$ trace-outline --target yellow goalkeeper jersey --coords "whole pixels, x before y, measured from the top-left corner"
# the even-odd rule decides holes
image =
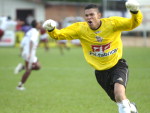
[[[91,65],[97,70],[106,70],[111,68],[115,65],[117,64],[118,60],[122,58],[123,44],[122,46],[121,33],[123,31],[129,31],[137,27],[142,21],[142,15],[140,11],[136,14],[132,14],[131,12],[131,18],[116,17],[104,18],[100,19],[102,23],[99,29],[95,30],[90,29],[90,28],[86,22],[78,22],[71,25],[65,28],[58,30],[60,29],[55,29],[52,31],[47,33],[51,36],[49,37],[51,37],[58,40],[68,40],[79,39],[81,43],[86,61]]]

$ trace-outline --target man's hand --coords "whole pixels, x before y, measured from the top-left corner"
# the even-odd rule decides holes
[[[126,8],[131,11],[133,12],[137,12],[139,10],[140,4],[135,0],[128,0],[125,5],[126,5]]]
[[[57,25],[57,24],[54,20],[48,19],[50,20],[46,20],[43,24],[43,28],[49,31],[52,31]]]

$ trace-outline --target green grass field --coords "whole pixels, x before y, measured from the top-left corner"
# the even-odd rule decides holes
[[[51,48],[50,52],[45,52],[43,48],[39,48],[37,52],[37,57],[38,56],[42,66],[42,70],[32,72],[31,76],[30,76],[25,85],[26,89],[25,91],[20,91],[16,90],[16,87],[21,78],[23,71],[18,74],[19,75],[14,75],[14,68],[18,63],[23,61],[19,56],[19,48],[0,48],[0,113],[117,113],[117,107],[115,103],[111,101],[96,81],[94,73],[94,69],[88,65],[84,59],[83,54],[81,48],[73,48],[69,51],[65,50],[65,55],[60,55],[58,48]],[[130,76],[127,88],[127,95],[130,100],[136,102],[140,113],[150,113],[150,59],[150,48],[124,47],[124,58],[128,61],[130,73]]]

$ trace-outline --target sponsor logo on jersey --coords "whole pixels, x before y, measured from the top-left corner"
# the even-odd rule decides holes
[[[118,49],[114,49],[106,53],[105,51],[109,49],[110,49],[110,47],[111,43],[109,43],[105,45],[92,45],[91,48],[92,46],[92,51],[89,52],[90,55],[100,57],[104,57],[109,56],[117,52]]]

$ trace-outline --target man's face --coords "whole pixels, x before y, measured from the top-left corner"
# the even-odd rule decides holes
[[[85,19],[91,29],[93,29],[93,30],[98,28],[100,25],[100,21],[101,15],[98,10],[99,9],[93,8],[89,9],[86,9],[85,12]]]

